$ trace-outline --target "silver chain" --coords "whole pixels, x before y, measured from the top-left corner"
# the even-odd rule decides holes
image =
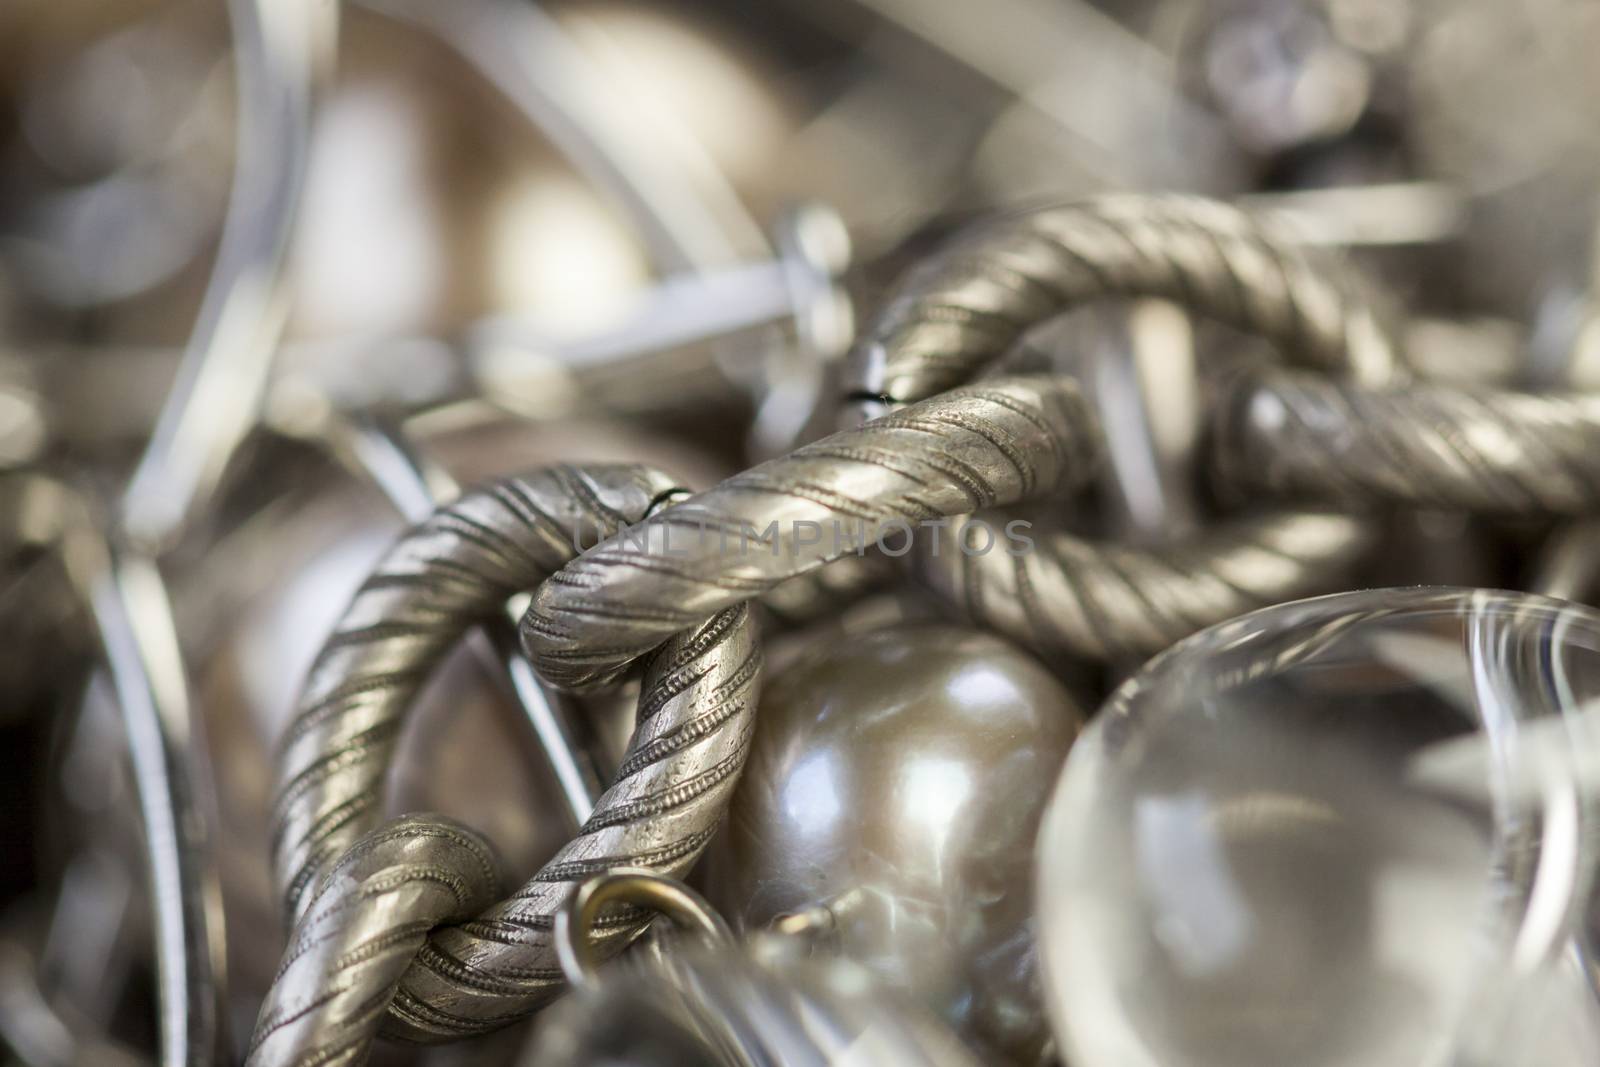
[[[650,508],[673,493],[670,481],[641,467],[562,468],[492,484],[438,510],[394,545],[364,584],[319,654],[280,753],[274,863],[287,912],[296,922],[295,945],[262,1010],[251,1062],[265,1066],[367,1045],[379,1030],[420,1042],[497,1028],[541,1005],[563,988],[553,922],[578,881],[620,866],[680,877],[690,869],[719,823],[747,750],[760,664],[759,645],[744,601],[828,559],[825,550],[797,559],[751,550],[759,574],[719,576],[705,544],[700,564],[663,554],[614,555],[632,538],[664,537],[687,516],[731,522],[771,511],[833,518],[953,515],[1055,491],[1093,469],[1095,454],[1080,436],[1085,408],[1071,383],[1049,378],[1002,380],[946,394],[871,425],[841,432],[653,515]],[[477,885],[478,854],[431,817],[381,826],[381,789],[406,708],[441,658],[473,623],[494,613],[513,592],[538,587],[524,630],[540,671],[570,679],[610,676],[646,655],[636,732],[614,781],[576,837],[517,892],[466,920],[420,935],[461,906],[434,893],[369,889],[341,874],[351,854],[382,840],[373,871],[379,887],[413,877],[417,863],[462,886]],[[585,576],[590,560],[622,568],[651,600],[599,598]],[[642,916],[601,925],[596,949],[603,955],[619,951],[642,927]],[[377,943],[418,945],[403,968],[350,947]],[[578,557],[585,531],[607,534],[627,530]],[[343,1007],[388,1003],[386,1020]],[[352,893],[364,894],[359,906],[332,906]],[[315,1024],[301,1007],[319,1004]]]
[[[882,417],[821,439],[685,499],[663,476],[641,467],[561,468],[492,484],[440,509],[400,540],[368,579],[319,655],[280,753],[274,865],[296,936],[259,1021],[250,1063],[267,1065],[363,1050],[380,1030],[425,1042],[496,1028],[536,1008],[563,988],[553,925],[577,882],[620,866],[676,877],[688,871],[716,827],[747,750],[761,659],[748,601],[811,583],[828,563],[857,554],[839,531],[925,527],[909,569],[925,586],[977,621],[1038,649],[1104,657],[1147,653],[1239,612],[1330,586],[1374,544],[1371,520],[1331,510],[1272,510],[1223,522],[1181,553],[1098,543],[1053,528],[1025,555],[963,553],[964,530],[943,520],[1032,501],[1054,501],[1093,475],[1099,459],[1097,416],[1066,377],[980,378],[1034,325],[1101,296],[1157,296],[1265,339],[1305,371],[1265,371],[1228,387],[1214,433],[1213,465],[1231,482],[1341,502],[1381,499],[1510,513],[1572,513],[1594,508],[1600,471],[1587,447],[1595,404],[1579,398],[1476,394],[1432,385],[1385,393],[1401,366],[1392,337],[1353,274],[1232,208],[1192,198],[1119,196],[1007,218],[954,245],[912,273],[868,329],[850,364],[851,401]],[[523,888],[496,904],[489,848],[468,831],[430,815],[382,823],[381,788],[406,708],[433,668],[470,625],[531,589],[520,638],[544,679],[572,689],[612,682],[644,659],[638,728],[616,778],[576,837]],[[597,923],[596,951],[616,953],[640,930],[646,916],[625,910]]]

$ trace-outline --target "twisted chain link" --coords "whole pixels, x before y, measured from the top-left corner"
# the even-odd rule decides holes
[[[636,656],[707,615],[756,596],[852,551],[847,543],[863,529],[867,538],[895,523],[903,528],[1059,491],[1092,475],[1100,456],[1096,424],[1078,389],[1061,378],[998,379],[953,390],[855,429],[842,431],[728,479],[707,492],[657,513],[638,528],[590,549],[540,587],[521,625],[522,640],[543,677],[561,686],[579,687],[613,680]]]
[[[856,401],[869,407],[921,397],[978,375],[1005,355],[1030,328],[1086,302],[1107,297],[1159,297],[1268,340],[1289,360],[1343,373],[1367,385],[1383,384],[1396,372],[1396,347],[1359,278],[1338,259],[1315,254],[1238,209],[1194,197],[1118,195],[1017,216],[983,228],[910,273],[854,352],[851,383]],[[1318,511],[1282,511],[1224,525],[1180,551],[1098,543],[1057,530],[1038,538],[1027,553],[968,552],[953,528],[918,540],[913,573],[957,611],[1042,652],[1104,657],[1149,654],[1203,627],[1257,607],[1333,589],[1372,544],[1376,533],[1369,521]],[[997,514],[988,525],[1005,526],[1014,516]]]
[[[597,538],[643,518],[652,503],[675,487],[665,476],[637,465],[584,468],[556,468],[468,493],[412,529],[389,550],[357,592],[312,665],[295,715],[280,741],[272,840],[276,878],[290,919],[301,916],[307,895],[327,867],[378,822],[384,782],[408,707],[430,674],[474,622],[494,615],[514,593],[533,587],[578,553],[582,530]]]
[[[821,522],[953,515],[1053,491],[1092,472],[1096,458],[1081,395],[1065,380],[1005,379],[949,394],[809,446],[651,516],[650,508],[675,492],[665,479],[641,467],[565,468],[491,485],[439,510],[395,544],[363,585],[318,657],[282,749],[274,842],[276,874],[296,930],[288,961],[261,1012],[252,1065],[359,1061],[378,1031],[420,1042],[494,1029],[536,1009],[562,988],[554,920],[578,881],[617,867],[637,867],[676,878],[688,872],[719,823],[748,749],[761,654],[744,601],[847,550],[841,540],[792,545],[795,555],[752,550],[736,569],[701,539],[699,563],[668,551],[669,531],[704,518],[720,531],[768,509]],[[472,623],[492,615],[515,591],[538,587],[526,630],[552,639],[532,646],[542,672],[578,682],[613,676],[647,654],[636,731],[616,777],[577,836],[513,896],[481,909],[483,855],[437,816],[418,816],[379,827],[381,790],[406,708],[441,658]],[[656,598],[620,613],[631,625],[608,628],[620,601],[593,595],[582,560],[620,554],[635,582],[626,589]],[[615,953],[642,927],[644,915],[625,911],[603,918],[594,931],[599,955]],[[612,536],[575,562],[585,530]],[[724,582],[713,574],[719,567],[739,571]]]

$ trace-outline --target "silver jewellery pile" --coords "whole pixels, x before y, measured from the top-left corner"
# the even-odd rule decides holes
[[[848,0],[777,7],[759,26],[715,3],[593,10],[512,0],[251,0],[58,17],[24,1],[13,34],[64,55],[0,88],[20,117],[0,171],[17,207],[0,211],[0,616],[10,875],[0,899],[0,1049],[27,1067],[539,1064],[1125,1067],[1600,1063],[1600,614],[1600,424],[1594,256],[1600,149],[1591,92],[1600,18],[1565,0],[987,5]]]

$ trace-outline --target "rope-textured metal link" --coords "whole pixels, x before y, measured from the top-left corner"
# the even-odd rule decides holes
[[[1029,533],[1036,543],[1030,551],[976,551],[977,532],[947,525],[919,541],[912,559],[914,572],[924,584],[975,622],[1046,654],[1064,653],[1100,659],[1144,658],[1209,625],[1264,605],[1300,598],[1310,588],[1345,574],[1376,541],[1376,529],[1365,519],[1337,513],[1291,512],[1241,518],[1203,534],[1197,543],[1168,549],[1093,544],[1063,531]],[[989,517],[988,530],[1004,529],[1005,516]]]
[[[264,1004],[246,1055],[246,1067],[294,1063],[341,1064],[362,1062],[383,1021],[391,996],[431,930],[438,925],[465,920],[493,902],[501,889],[497,857],[491,846],[473,831],[440,815],[405,816],[365,835],[331,869],[309,901]]]
[[[521,625],[522,640],[541,675],[554,684],[577,688],[615,679],[634,658],[683,628],[853,551],[851,541],[923,523],[1054,492],[1091,475],[1100,456],[1095,423],[1078,388],[1062,378],[1003,378],[948,392],[854,429],[839,432],[735,476],[712,489],[654,514],[644,524],[585,553],[541,585]]]
[[[922,399],[969,381],[1004,354],[1032,327],[1084,304],[1107,297],[1157,297],[1271,341],[1296,363],[1347,373],[1374,385],[1387,379],[1396,367],[1395,345],[1358,276],[1239,209],[1191,196],[1119,194],[1005,218],[984,226],[909,273],[856,344],[847,386],[855,397],[901,403]]]
[[[431,672],[472,625],[500,610],[509,597],[536,585],[581,551],[580,538],[598,539],[644,517],[653,502],[676,488],[665,476],[640,466],[557,467],[466,494],[409,531],[388,551],[354,597],[315,660],[303,688],[297,713],[280,740],[273,834],[274,870],[291,920],[303,914],[305,897],[331,862],[380,821],[381,792],[407,708]]]
[[[470,493],[413,529],[389,551],[354,599],[316,661],[282,750],[274,841],[277,876],[307,956],[274,987],[261,1016],[263,1027],[301,1001],[321,1005],[324,1026],[293,1026],[259,1052],[259,1064],[319,1062],[335,1053],[363,1057],[371,1033],[364,1016],[341,1023],[340,1003],[386,1005],[385,1032],[415,1040],[437,1040],[502,1025],[560,986],[550,923],[575,881],[623,862],[679,875],[691,866],[720,818],[747,750],[760,657],[746,611],[733,609],[665,644],[647,665],[638,728],[620,772],[578,835],[517,894],[479,913],[469,925],[434,929],[400,977],[363,956],[379,940],[410,937],[438,919],[428,898],[393,894],[315,914],[308,888],[327,872],[322,892],[348,895],[356,889],[330,865],[380,820],[378,800],[406,707],[442,657],[469,626],[503,608],[507,597],[540,581],[588,541],[643,518],[654,503],[675,491],[670,480],[643,467],[558,468]],[[431,860],[466,881],[473,874],[434,849]],[[607,930],[617,947],[640,926],[624,921]],[[411,828],[435,840],[440,833],[435,819]]]
[[[1589,394],[1532,394],[1413,383],[1403,391],[1373,390],[1312,375],[1276,371],[1243,378],[1219,410],[1215,433],[1218,466],[1229,480],[1346,503],[1377,500],[1488,513],[1575,515],[1600,511],[1600,396]]]
[[[553,921],[578,881],[617,867],[639,867],[673,877],[687,873],[718,824],[748,747],[761,656],[744,601],[849,549],[844,541],[792,544],[795,556],[752,551],[734,566],[709,554],[706,538],[698,565],[670,547],[668,530],[705,520],[726,531],[759,511],[792,520],[923,519],[1048,493],[1092,470],[1096,454],[1081,434],[1088,423],[1080,394],[1069,382],[1048,378],[999,380],[932,400],[797,451],[657,514],[546,577],[576,552],[587,530],[613,534],[638,522],[674,492],[664,478],[638,467],[562,469],[490,486],[441,509],[396,543],[363,586],[318,657],[282,751],[274,849],[277,877],[297,926],[294,953],[262,1012],[255,1064],[318,1063],[363,1056],[375,1028],[362,1006],[387,1005],[382,1032],[425,1042],[499,1027],[540,1006],[562,987]],[[574,840],[512,897],[457,925],[434,926],[462,909],[437,894],[369,889],[341,861],[377,823],[379,794],[407,705],[436,663],[469,625],[498,609],[513,592],[538,586],[530,618],[579,644],[592,642],[611,676],[647,652],[637,730],[614,783]],[[597,597],[585,584],[586,559],[622,556],[640,602]],[[614,953],[640,929],[645,916],[625,912],[603,919],[595,931],[600,954]],[[468,854],[421,846],[427,861],[466,883]],[[411,944],[431,927],[398,979],[400,948],[374,962],[378,946]],[[378,832],[441,834],[430,816]],[[407,870],[372,861],[374,885],[388,886]],[[588,657],[558,655],[538,665],[590,665]],[[318,1023],[275,1025],[308,1009]],[[621,631],[610,628],[618,614],[639,623]],[[740,572],[721,586],[712,577],[718,569]]]
[[[853,399],[860,404],[903,402],[969,379],[1000,359],[1028,329],[1087,301],[1112,296],[1163,297],[1194,314],[1224,322],[1270,341],[1288,359],[1342,372],[1370,386],[1387,382],[1395,369],[1395,347],[1358,278],[1337,259],[1315,255],[1236,208],[1189,196],[1114,195],[1010,218],[983,228],[911,272],[853,353]],[[914,559],[918,576],[957,611],[1038,650],[1102,657],[1149,654],[1198,629],[1253,608],[1331,590],[1374,539],[1367,522],[1322,513],[1286,511],[1226,525],[1189,550],[1169,551],[1100,544],[1056,532],[1040,538],[1027,554],[964,555],[954,530],[919,540]],[[1014,516],[1001,515],[990,526],[1004,527]]]
[[[386,1032],[417,1041],[433,1042],[499,1028],[544,1005],[564,988],[553,921],[579,881],[619,867],[637,867],[679,879],[689,872],[720,824],[748,752],[758,692],[762,652],[747,608],[740,604],[668,640],[646,660],[635,732],[616,776],[577,835],[521,889],[464,924],[436,929],[404,977],[391,1006]],[[596,932],[596,952],[603,959],[618,952],[647,924],[649,916],[635,912],[615,915]]]

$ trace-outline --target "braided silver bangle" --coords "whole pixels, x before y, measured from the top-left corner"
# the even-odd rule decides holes
[[[1342,372],[1367,385],[1383,384],[1395,371],[1395,346],[1355,276],[1336,260],[1315,255],[1244,212],[1220,203],[1184,196],[1115,195],[1013,217],[984,227],[910,273],[852,353],[852,400],[870,409],[920,397],[980,374],[1006,354],[1029,328],[1099,297],[1167,297],[1191,313],[1224,322],[1270,341],[1288,359]],[[915,575],[959,612],[1034,649],[1106,658],[1124,654],[1143,656],[1203,627],[1257,607],[1333,589],[1373,541],[1375,533],[1367,521],[1315,511],[1284,511],[1224,525],[1192,548],[1176,552],[1097,543],[1052,531],[1025,553],[970,553],[954,529],[920,539],[913,557]]]
[[[753,552],[735,567],[701,540],[698,560],[626,547],[655,544],[690,519],[781,514],[785,520],[947,516],[1054,490],[1093,469],[1081,398],[1069,382],[1015,378],[955,392],[797,451],[647,518],[652,507],[675,492],[663,478],[639,467],[558,469],[471,492],[410,531],[380,562],[319,654],[281,751],[274,841],[276,877],[297,927],[290,958],[262,1009],[251,1063],[265,1065],[361,1055],[377,1031],[432,1042],[501,1026],[538,1007],[563,987],[552,926],[574,883],[602,871],[629,865],[677,877],[689,870],[718,824],[746,753],[761,659],[744,600],[846,551],[841,542],[793,545],[793,556]],[[467,888],[483,864],[432,816],[389,825],[371,864],[346,859],[380,823],[379,794],[408,702],[461,633],[520,589],[539,587],[523,633],[560,635],[549,647],[532,640],[536,665],[571,679],[614,674],[648,651],[637,730],[617,777],[575,839],[513,896],[456,925],[444,925],[482,893],[382,888],[412,879],[418,864]],[[602,923],[597,949],[615,953],[641,928],[643,917],[625,912]],[[616,535],[550,576],[587,541],[581,530]],[[618,575],[617,591],[592,587],[600,574]]]

